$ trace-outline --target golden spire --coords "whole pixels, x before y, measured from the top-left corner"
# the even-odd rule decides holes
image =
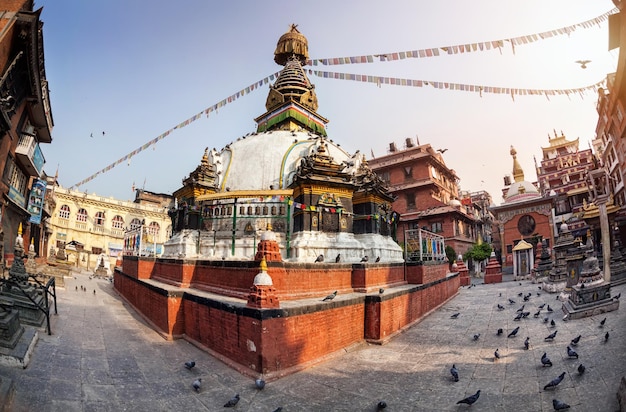
[[[22,222],[20,222],[18,228],[18,235],[22,235],[23,231],[22,226]]]
[[[260,268],[261,272],[267,272],[267,263],[265,257],[266,256],[263,256],[260,263]]]
[[[206,147],[202,158],[201,160],[201,164],[204,165],[208,165],[208,147]]]
[[[517,152],[511,144],[511,148],[510,153],[513,158],[513,173],[514,181],[516,182],[520,182],[524,181],[524,173],[522,168],[517,160],[516,156]]]
[[[300,33],[297,29],[297,24],[291,24],[288,32],[282,35],[278,41],[274,54],[275,55],[274,59],[276,63],[284,66],[288,59],[292,56],[296,56],[303,66],[309,58],[308,51],[308,42],[305,36]]]

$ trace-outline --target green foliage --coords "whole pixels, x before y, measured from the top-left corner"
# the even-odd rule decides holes
[[[456,261],[457,255],[456,251],[450,245],[446,245],[445,248],[445,253],[449,262],[452,263],[453,263]]]
[[[469,260],[471,259],[477,261],[482,261],[489,258],[491,254],[492,250],[491,246],[487,243],[484,242],[480,244],[474,244],[463,256],[464,260]]]

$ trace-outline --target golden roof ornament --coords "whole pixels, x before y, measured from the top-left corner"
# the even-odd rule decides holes
[[[206,147],[202,158],[201,160],[201,164],[204,165],[208,165],[208,147]]]
[[[513,158],[513,173],[514,181],[516,182],[520,182],[524,181],[524,173],[516,157],[517,152],[511,144],[511,146],[510,153]]]
[[[307,60],[309,59],[308,48],[308,42],[305,36],[300,33],[297,29],[297,24],[291,24],[289,31],[281,36],[278,41],[274,54],[275,55],[274,59],[277,64],[284,66],[291,56],[296,56],[302,65],[305,65]]]

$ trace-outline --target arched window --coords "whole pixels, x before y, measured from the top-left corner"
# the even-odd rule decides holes
[[[160,227],[158,223],[156,222],[151,222],[147,230],[149,234],[156,236],[158,236],[160,231]]]
[[[70,208],[69,206],[64,204],[64,205],[61,206],[58,214],[59,218],[64,219],[69,219],[70,215]]]
[[[112,228],[115,229],[123,229],[124,225],[124,220],[120,215],[116,215],[112,220]]]
[[[135,218],[131,220],[130,224],[130,228],[131,230],[135,229],[140,228],[142,224],[140,219],[136,218]]]
[[[83,208],[80,208],[77,213],[76,220],[78,222],[83,222],[83,223],[87,222],[88,215],[87,211]]]
[[[103,226],[105,221],[105,213],[101,211],[99,212],[97,212],[94,219],[94,224],[97,226]]]

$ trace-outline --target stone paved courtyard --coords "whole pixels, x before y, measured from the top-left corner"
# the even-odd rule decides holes
[[[0,366],[0,375],[13,379],[16,389],[12,405],[12,411],[167,411],[171,410],[210,411],[229,410],[222,407],[236,392],[242,397],[234,410],[270,412],[281,406],[283,411],[375,411],[377,402],[384,399],[388,405],[386,411],[456,411],[469,409],[466,405],[455,405],[457,401],[481,389],[481,395],[470,411],[552,411],[552,398],[571,404],[571,411],[619,411],[616,394],[621,376],[626,375],[626,308],[603,315],[564,322],[560,302],[528,281],[475,286],[460,289],[459,294],[436,311],[383,346],[365,344],[301,372],[268,383],[263,391],[256,390],[253,379],[241,374],[185,341],[165,341],[120,300],[108,281],[90,279],[84,274],[76,274],[76,279],[66,279],[66,290],[58,290],[59,314],[53,317],[51,337],[42,331],[29,366],[25,370]],[[542,302],[551,305],[556,327],[544,323],[545,307],[539,319],[532,316]],[[532,313],[526,320],[514,321],[516,311],[523,303],[520,293],[533,293],[525,308]],[[580,333],[582,337],[576,349],[580,359],[568,359],[565,346]],[[544,391],[543,386],[564,371],[566,377],[555,390]],[[553,362],[553,367],[541,367],[540,357],[545,351]],[[459,383],[452,380],[449,369],[454,362],[459,372]],[[193,392],[192,381],[202,377],[201,393]],[[191,371],[184,369],[183,362],[194,359],[198,365]],[[507,334],[518,325],[521,329],[515,338],[506,338]],[[543,341],[553,330],[559,330],[554,342]],[[612,288],[613,295],[626,291],[626,284]],[[582,377],[575,371],[582,362],[587,368]],[[499,349],[502,358],[494,362],[494,349]],[[530,349],[525,351],[523,343],[530,336]],[[606,315],[607,321],[603,329],[598,324]],[[495,334],[499,327],[505,332],[501,337]],[[606,344],[603,337],[608,330],[610,337]],[[461,312],[457,319],[449,318],[455,312]],[[515,299],[516,304],[508,304],[507,298]],[[87,286],[87,292],[80,291],[80,285]]]

